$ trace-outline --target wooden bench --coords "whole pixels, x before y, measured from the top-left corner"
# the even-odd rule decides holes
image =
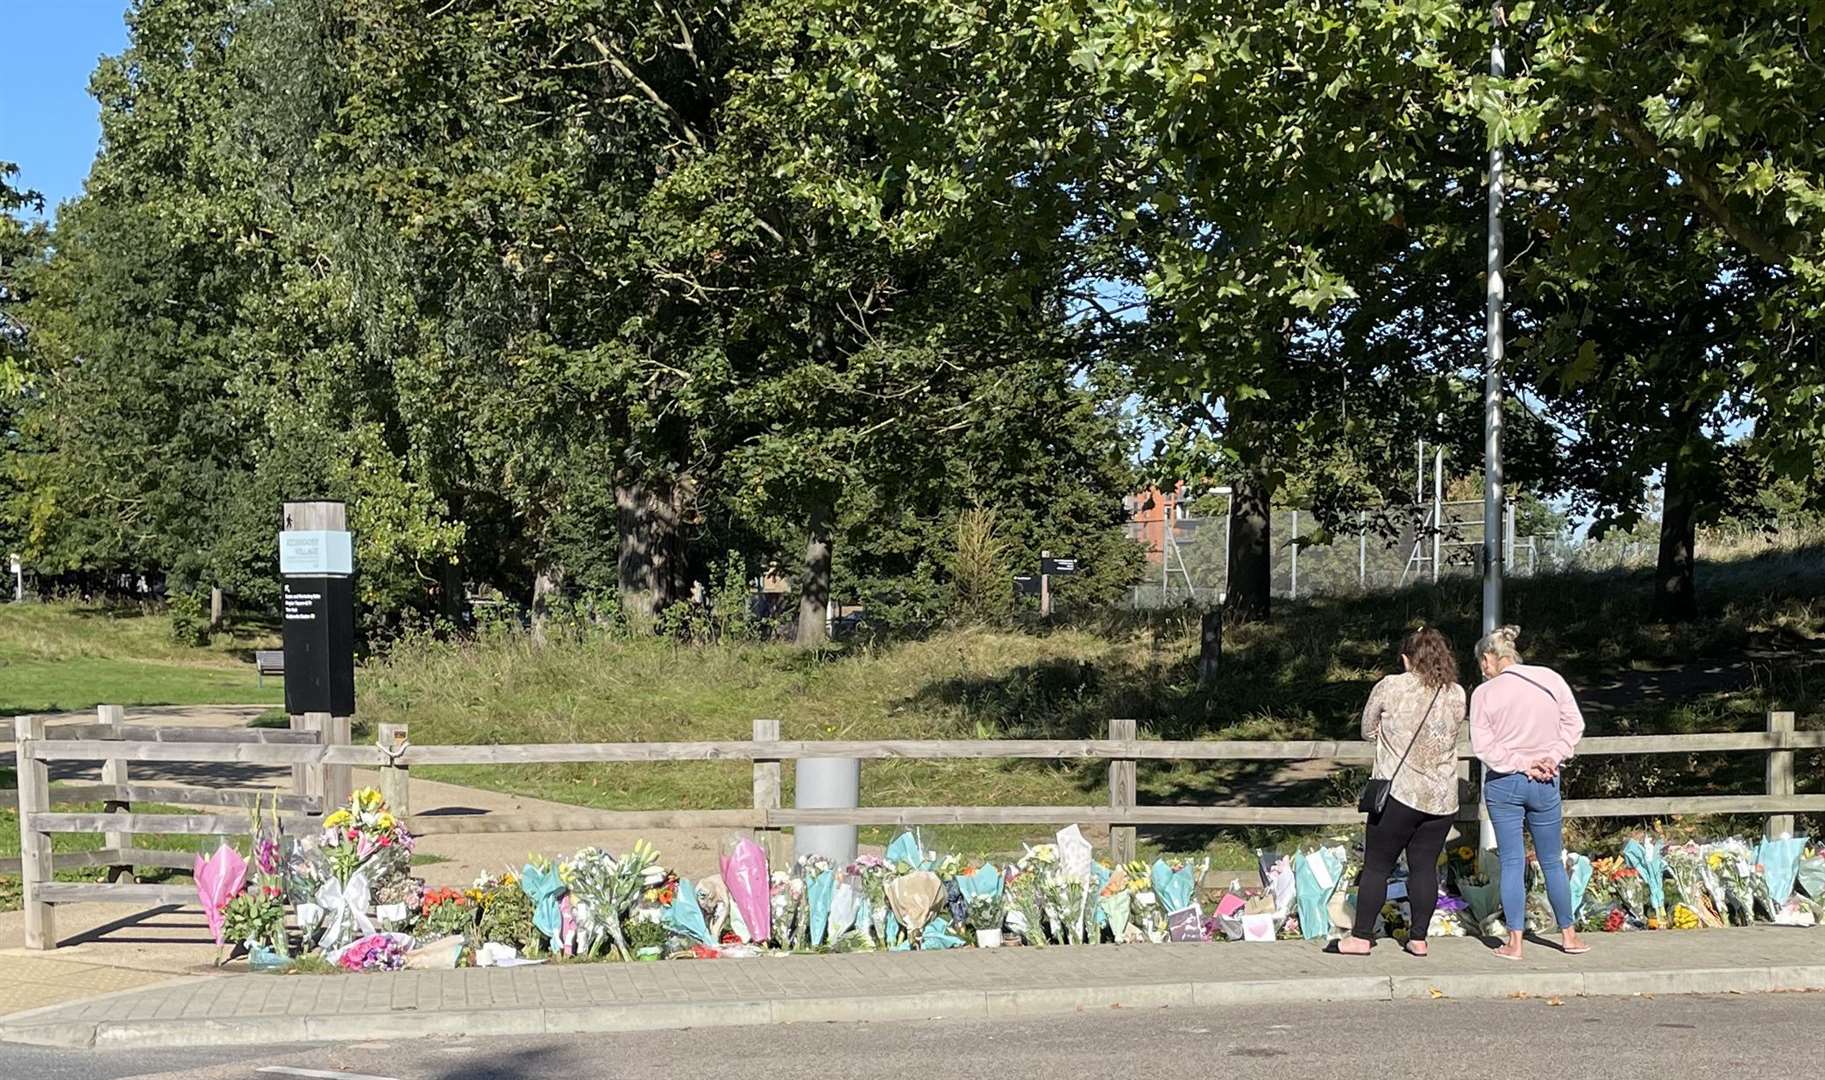
[[[285,670],[284,654],[282,650],[255,650],[254,657],[258,684],[263,685],[264,676],[271,674],[283,677]]]

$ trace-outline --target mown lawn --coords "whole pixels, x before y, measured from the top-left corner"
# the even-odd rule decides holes
[[[86,709],[104,703],[128,706],[280,702],[284,691],[277,679],[260,686],[250,660],[253,648],[275,646],[277,636],[259,627],[223,631],[207,648],[190,648],[170,641],[167,620],[161,615],[75,605],[30,603],[0,605],[0,716]]]

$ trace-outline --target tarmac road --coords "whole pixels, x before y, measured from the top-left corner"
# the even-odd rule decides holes
[[[1499,1077],[1503,1080],[1550,1080],[1810,1075],[1817,1067],[1825,1021],[1825,994],[1790,993],[1757,995],[1342,1003],[1250,1008],[1107,1011],[1003,1023],[985,1021],[786,1026],[565,1037],[394,1041],[332,1046],[74,1051],[0,1045],[0,1076],[25,1080],[264,1080],[314,1076],[326,1080],[621,1080],[787,1080],[848,1078],[990,1080],[1037,1077],[1076,1080],[1289,1080],[1294,1077]]]

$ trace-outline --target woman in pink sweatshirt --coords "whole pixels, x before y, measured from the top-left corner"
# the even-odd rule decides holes
[[[1485,681],[1473,691],[1470,701],[1471,748],[1486,766],[1484,795],[1496,837],[1502,873],[1501,896],[1508,941],[1495,954],[1506,959],[1520,959],[1524,935],[1526,854],[1523,830],[1531,835],[1565,953],[1583,953],[1590,948],[1577,936],[1563,851],[1560,768],[1572,756],[1585,724],[1566,680],[1549,668],[1521,663],[1515,646],[1519,628],[1505,625],[1479,640],[1474,649]]]

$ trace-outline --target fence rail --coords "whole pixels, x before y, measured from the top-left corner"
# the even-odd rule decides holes
[[[749,829],[780,858],[785,828],[813,825],[1093,824],[1109,826],[1116,858],[1133,858],[1136,825],[1279,826],[1355,824],[1361,815],[1348,806],[1140,805],[1134,774],[1139,761],[1323,760],[1362,766],[1373,761],[1373,745],[1354,740],[1162,741],[1139,739],[1135,720],[1110,720],[1109,738],[1053,740],[781,740],[777,720],[757,720],[753,739],[696,742],[519,744],[414,746],[404,725],[382,725],[375,745],[339,745],[321,722],[300,731],[229,732],[220,740],[195,740],[187,733],[132,740],[116,709],[104,707],[104,724],[50,729],[31,717],[17,720],[21,854],[29,947],[54,948],[51,905],[79,901],[165,902],[191,894],[185,886],[53,882],[53,869],[132,865],[187,866],[188,855],[135,849],[132,835],[244,835],[249,821],[239,815],[140,813],[128,809],[132,800],[233,807],[275,798],[271,791],[126,784],[128,762],[222,762],[291,767],[307,789],[275,796],[284,826],[311,828],[326,803],[324,771],[361,766],[379,769],[382,790],[395,813],[420,835],[684,828]],[[633,811],[587,809],[526,815],[412,814],[409,779],[412,766],[597,762],[639,763],[690,761],[748,762],[754,775],[752,806],[732,809]],[[782,761],[830,757],[863,759],[1107,761],[1110,797],[1107,806],[886,806],[822,809],[782,807]],[[1795,731],[1792,712],[1769,712],[1765,731],[1585,738],[1579,745],[1579,757],[1640,754],[1759,752],[1767,754],[1766,793],[1567,800],[1564,811],[1570,817],[1765,814],[1771,835],[1793,831],[1793,813],[1825,813],[1825,795],[1795,792],[1793,752],[1825,748],[1825,731]],[[48,765],[54,761],[99,762],[118,779],[100,784],[50,787]],[[103,851],[51,856],[54,834],[96,832],[108,835]],[[51,806],[101,798],[109,808],[102,813],[53,811]],[[1460,777],[1471,780],[1470,747],[1462,743]],[[1478,799],[1465,801],[1462,817],[1475,820]]]

